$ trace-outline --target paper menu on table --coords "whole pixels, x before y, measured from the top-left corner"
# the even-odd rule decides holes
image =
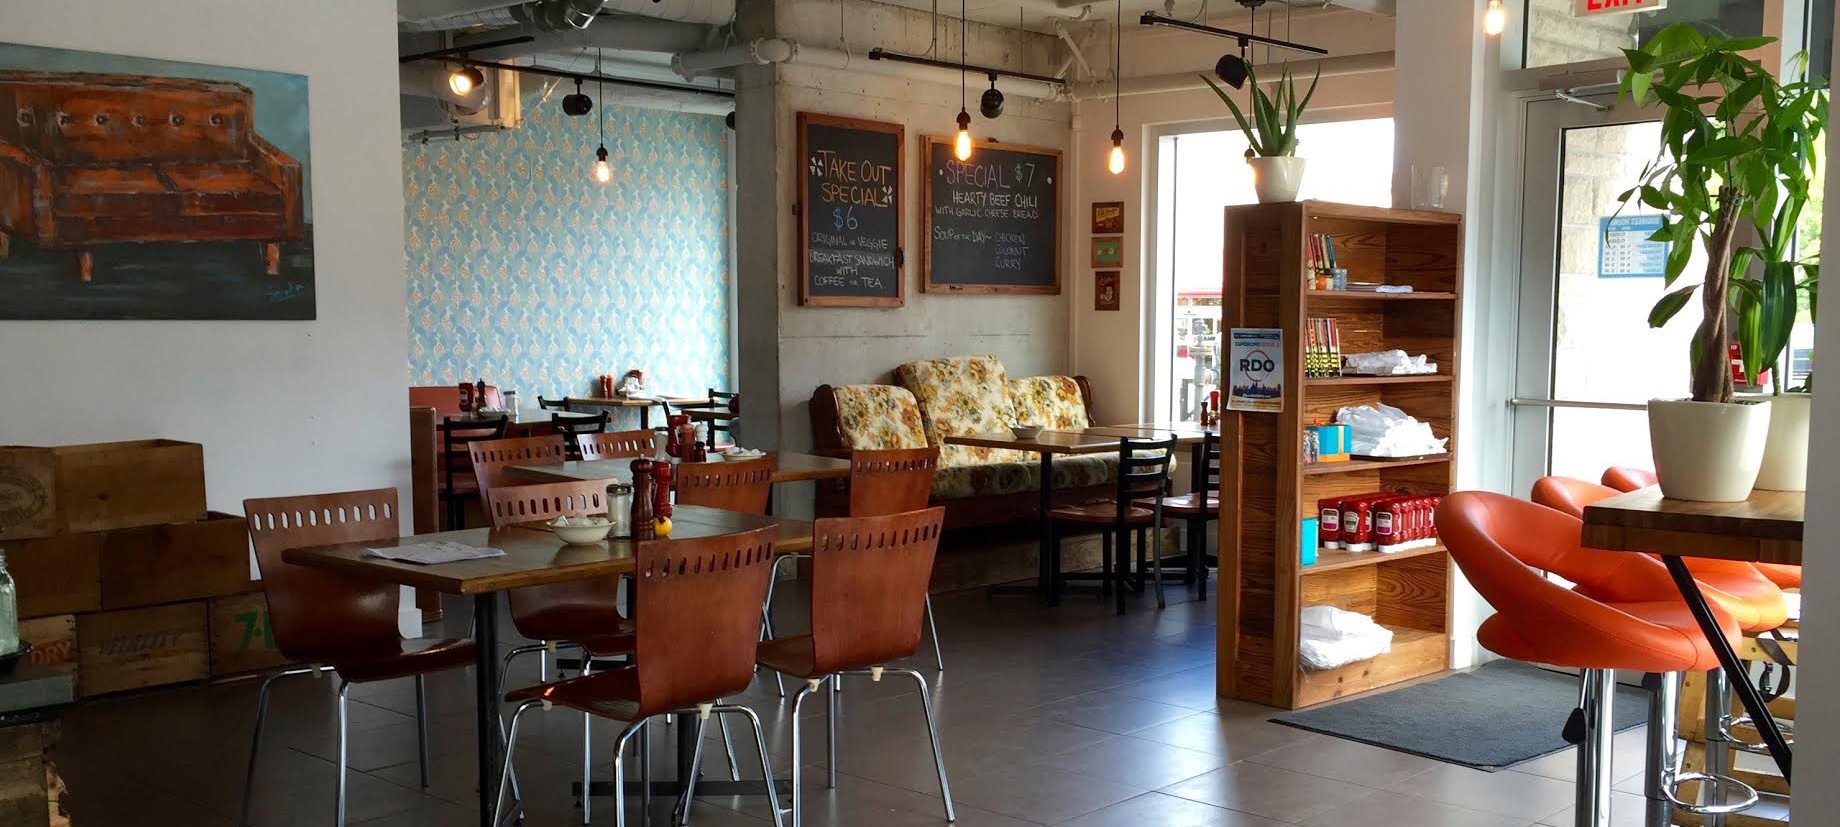
[[[500,549],[470,546],[449,541],[437,541],[395,547],[365,548],[365,555],[425,565],[429,565],[501,557],[506,553]]]

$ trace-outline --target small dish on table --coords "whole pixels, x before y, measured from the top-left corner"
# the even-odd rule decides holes
[[[596,543],[606,539],[613,527],[612,521],[603,516],[591,516],[571,518],[565,516],[556,518],[545,524],[566,544],[583,545]]]
[[[1016,438],[1024,440],[1030,440],[1039,436],[1045,427],[1040,425],[1020,424],[1010,426],[1010,429]]]

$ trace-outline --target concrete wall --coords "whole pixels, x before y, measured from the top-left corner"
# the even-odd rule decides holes
[[[359,0],[174,0],[158,3],[59,4],[24,0],[0,0],[0,37],[10,42],[297,73],[309,78],[318,319],[308,322],[0,322],[0,385],[11,394],[0,428],[0,443],[55,444],[162,436],[204,444],[210,507],[240,514],[243,498],[396,485],[407,501],[409,452],[407,435],[401,166],[394,15],[390,4]]]
[[[740,370],[744,397],[778,401],[770,412],[744,403],[746,442],[763,444],[771,433],[782,448],[797,450],[811,446],[807,402],[819,384],[890,381],[893,367],[915,359],[985,352],[997,353],[1013,376],[1068,371],[1067,296],[976,296],[921,293],[921,136],[952,136],[960,103],[958,87],[872,73],[826,69],[795,61],[784,66],[743,69],[737,101],[738,185]],[[904,193],[906,306],[897,309],[805,308],[797,304],[796,185],[796,114],[802,111],[901,123],[908,133]],[[839,44],[840,7],[832,0],[777,0],[770,21],[762,10],[743,11],[742,31],[749,37],[772,32],[810,47],[844,50],[862,60],[872,46],[913,54],[926,54],[932,41],[930,15],[880,3],[848,3],[841,21],[846,38]],[[968,93],[974,134],[1013,144],[1068,150],[1071,106],[1010,95],[1003,116],[993,121],[977,116],[977,97],[988,84],[973,73]],[[1055,71],[1060,53],[1052,37],[973,23],[970,28],[969,61],[1045,74]],[[957,60],[960,38],[955,24],[940,27],[936,48],[941,56]],[[1076,225],[1074,189],[1063,184],[1061,205],[1068,228]],[[774,137],[770,153],[752,138],[766,131]],[[1079,160],[1067,154],[1063,168]],[[1079,271],[1069,266],[1068,281]]]
[[[1077,185],[1072,245],[1069,250],[1074,371],[1092,378],[1099,418],[1105,421],[1139,421],[1149,415],[1145,391],[1151,380],[1146,357],[1155,341],[1149,311],[1153,273],[1147,240],[1152,238],[1154,161],[1150,148],[1156,134],[1168,128],[1201,125],[1217,129],[1237,129],[1228,111],[1212,91],[1204,87],[1188,91],[1125,96],[1120,123],[1125,133],[1128,162],[1125,174],[1112,176],[1105,167],[1115,115],[1110,93],[1088,98],[1076,105],[1073,144],[1076,148],[1068,165]],[[1207,73],[1232,42],[1188,31],[1140,26],[1133,18],[1124,25],[1123,54],[1127,78],[1178,73]],[[1339,56],[1392,50],[1393,20],[1353,11],[1300,12],[1293,19],[1289,39],[1322,47]],[[1119,311],[1094,311],[1089,204],[1110,201],[1124,201],[1126,220]],[[1323,78],[1305,121],[1342,120],[1389,115],[1394,91],[1391,71]],[[1112,56],[1109,27],[1084,42],[1091,67],[1109,81]],[[1217,17],[1211,24],[1241,31],[1250,30],[1245,14]],[[1268,63],[1262,51],[1253,52],[1255,66]],[[1259,33],[1266,32],[1266,15],[1260,15]],[[1274,53],[1269,63],[1282,63],[1283,53]],[[1277,36],[1286,36],[1280,13]]]

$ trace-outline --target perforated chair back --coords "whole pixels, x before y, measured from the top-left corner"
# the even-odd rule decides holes
[[[287,497],[246,499],[243,504],[269,610],[269,629],[279,650],[292,661],[322,662],[401,650],[397,619],[400,589],[397,585],[284,562],[283,553],[290,549],[333,544],[392,540],[400,536],[397,490],[389,488]]]

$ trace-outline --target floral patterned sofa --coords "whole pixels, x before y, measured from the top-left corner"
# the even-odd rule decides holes
[[[901,365],[894,371],[898,385],[823,385],[815,390],[811,403],[815,449],[820,453],[843,456],[854,450],[941,446],[941,460],[932,495],[933,503],[947,507],[947,526],[985,525],[1037,516],[1039,505],[1040,461],[1030,452],[944,444],[945,436],[1006,430],[1013,423],[1041,424],[1051,429],[1078,429],[1091,425],[1090,388],[1084,376],[1042,376],[1012,379],[994,354],[917,361]],[[1056,504],[1082,502],[1108,495],[1116,468],[1115,455],[1058,456],[1052,463]],[[820,490],[820,514],[847,509],[847,489],[837,486]]]

